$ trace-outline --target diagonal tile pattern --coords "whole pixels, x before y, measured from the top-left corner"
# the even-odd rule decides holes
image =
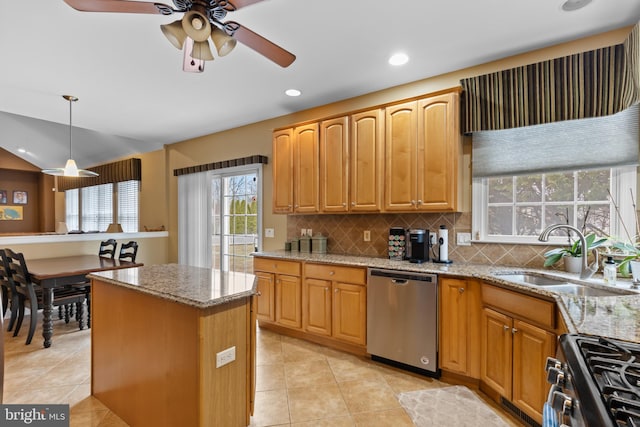
[[[255,413],[251,421],[251,427],[276,426],[319,427],[363,426],[370,427],[391,427],[413,426],[412,420],[398,402],[398,393],[449,386],[441,381],[409,373],[356,356],[258,328],[257,340]],[[5,352],[5,370],[4,403],[69,403],[71,410],[70,426],[119,427],[127,425],[90,394],[91,339],[89,330],[78,331],[76,324],[57,320],[54,324],[54,335],[52,348],[43,349],[40,325],[31,345],[25,346],[26,331],[24,327],[19,336],[14,338],[11,332],[4,332]],[[513,427],[519,425],[506,415],[502,415],[506,422]]]

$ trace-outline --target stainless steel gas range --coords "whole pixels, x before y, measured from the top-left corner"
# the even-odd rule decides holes
[[[623,427],[640,426],[640,344],[580,334],[565,334],[560,337],[556,359],[550,357],[547,361],[548,380],[552,384],[547,403],[544,408],[543,427],[561,426],[600,427],[618,426]]]

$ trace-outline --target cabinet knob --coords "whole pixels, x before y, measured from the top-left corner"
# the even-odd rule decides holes
[[[344,207],[348,206],[347,205],[346,202],[343,202],[342,205]]]
[[[325,291],[329,291],[329,287],[325,287]]]
[[[461,294],[465,292],[465,288],[464,287],[460,287],[459,289],[459,293]]]
[[[352,203],[351,201],[351,206],[356,206],[356,202],[354,200]]]
[[[334,271],[330,271],[329,274],[331,276],[332,276],[336,273]]]
[[[339,291],[339,289],[335,289],[334,292],[335,293],[337,294]]]
[[[422,200],[418,200],[417,203],[419,205],[420,205],[424,202]]]
[[[295,208],[298,208],[300,206],[297,204],[296,203]]]
[[[262,293],[259,291],[258,290],[256,295],[259,297],[262,296]]]
[[[514,334],[518,332],[518,329],[516,328],[512,328],[512,334]]]
[[[410,204],[411,202],[411,205],[415,205],[416,203],[416,201],[415,200],[411,200]]]
[[[507,325],[503,325],[503,330],[505,331],[507,331],[511,328]]]

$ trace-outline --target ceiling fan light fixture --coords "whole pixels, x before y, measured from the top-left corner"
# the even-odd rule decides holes
[[[211,39],[215,46],[219,56],[224,56],[231,52],[235,47],[237,43],[236,39],[230,36],[220,29],[216,27],[211,31]]]
[[[213,54],[210,48],[208,40],[200,42],[194,42],[190,57],[201,60],[205,61],[209,61],[214,60]]]
[[[187,37],[187,35],[183,28],[181,20],[177,20],[169,24],[161,25],[160,27],[162,32],[172,45],[178,49],[181,50]]]
[[[77,97],[70,95],[63,95],[63,98],[69,102],[69,157],[64,168],[44,169],[42,172],[49,175],[70,177],[95,177],[99,175],[94,172],[78,168],[72,157],[72,103],[78,100]]]
[[[187,12],[182,19],[182,27],[186,34],[192,39],[197,42],[204,42],[211,34],[211,26],[206,16],[197,11],[192,10]]]

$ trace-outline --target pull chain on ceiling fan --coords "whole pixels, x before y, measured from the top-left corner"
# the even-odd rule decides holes
[[[185,57],[183,64],[187,67],[187,54],[192,58],[190,69],[184,71],[204,71],[204,61],[212,61],[214,57],[209,45],[209,37],[213,43],[219,56],[224,56],[231,52],[238,41],[264,56],[282,67],[287,67],[296,60],[295,55],[238,23],[233,21],[222,22],[227,13],[263,0],[173,0],[175,8],[164,4],[139,1],[115,0],[63,0],[71,7],[80,11],[153,14],[170,15],[176,13],[183,13],[183,18],[160,26],[162,32],[172,45],[178,49],[183,49]],[[193,42],[187,42],[189,38]]]
[[[77,97],[70,95],[63,95],[63,98],[69,102],[69,157],[64,168],[45,169],[41,172],[51,175],[70,177],[95,177],[99,175],[94,172],[78,168],[75,161],[72,156],[72,103],[78,101]]]

